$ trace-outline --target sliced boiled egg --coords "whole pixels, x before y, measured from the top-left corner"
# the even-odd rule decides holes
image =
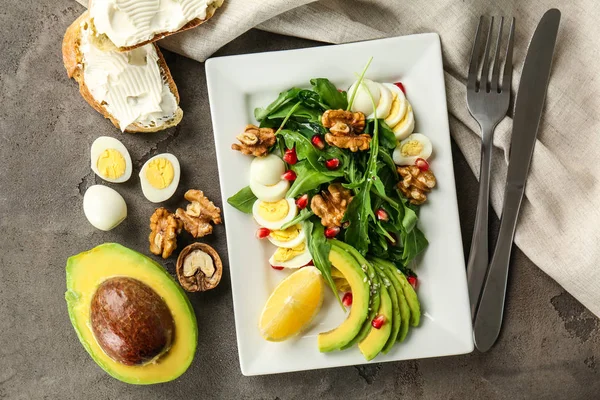
[[[95,174],[106,181],[114,183],[121,183],[125,182],[131,177],[132,171],[132,163],[130,155],[125,146],[118,140],[114,138],[106,136],[100,136],[91,144],[91,168]]]
[[[360,87],[357,88],[358,81],[354,82],[348,91],[348,97],[350,99],[356,89],[351,111],[356,112],[361,112],[366,115],[369,115],[373,113],[373,105],[371,98],[372,96],[374,104],[379,104],[381,95],[380,85],[377,82],[364,78]]]
[[[414,132],[415,124],[415,120],[413,110],[411,104],[407,101],[407,109],[405,115],[399,123],[392,127],[395,136],[398,141],[404,140],[406,138]]]
[[[252,211],[255,221],[261,226],[273,230],[280,230],[282,226],[293,219],[297,214],[298,210],[295,202],[293,198],[289,198],[287,199],[283,199],[273,202],[269,202],[258,199],[254,204]]]
[[[305,234],[303,229],[302,224],[297,224],[287,228],[283,230],[274,230],[269,234],[268,239],[272,244],[278,247],[287,248],[293,248],[297,246],[305,241]]]
[[[375,103],[377,106],[376,110],[376,115],[378,119],[383,119],[387,118],[390,112],[393,100],[393,95],[390,89],[383,85],[384,84],[377,83],[380,90],[380,94],[379,101]],[[372,112],[371,114],[367,116],[367,119],[375,119],[375,113]]]
[[[180,165],[177,158],[173,154],[167,153],[163,153],[150,158],[143,166],[139,174],[143,194],[150,202],[157,203],[165,201],[172,197],[178,186],[181,172]]]
[[[312,257],[305,242],[301,242],[297,247],[289,248],[279,247],[271,257],[270,256],[269,262],[271,266],[276,267],[293,268],[293,269],[302,267],[308,264],[312,259]]]
[[[407,103],[408,103],[404,94],[400,88],[393,84],[387,83],[382,84],[391,91],[392,95],[392,102],[391,107],[389,113],[385,119],[385,122],[392,128],[398,124],[402,120],[405,115],[407,111]]]
[[[255,196],[260,200],[268,202],[275,202],[283,199],[290,186],[290,182],[282,178],[285,171],[285,165],[282,159],[273,154],[263,157],[258,157],[253,160],[250,167],[250,188]]]
[[[418,158],[426,160],[432,155],[432,145],[430,139],[424,135],[416,133],[409,136],[398,144],[393,153],[393,159],[395,164],[400,166],[413,165]]]

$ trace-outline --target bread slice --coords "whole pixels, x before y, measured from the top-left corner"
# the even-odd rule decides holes
[[[84,79],[84,71],[86,67],[84,59],[84,55],[81,49],[83,31],[90,29],[89,13],[86,11],[69,26],[65,34],[62,45],[63,61],[69,78],[74,78],[79,85],[80,92],[84,99],[97,111],[112,122],[116,127],[126,132],[132,133],[143,132],[155,132],[175,126],[180,122],[183,116],[183,112],[179,106],[180,99],[177,88],[162,54],[156,44],[151,44],[148,46],[153,46],[158,56],[157,61],[162,79],[162,83],[167,85],[175,99],[177,107],[172,116],[166,115],[168,119],[164,120],[158,125],[146,125],[139,122],[134,122],[125,127],[121,127],[118,119],[108,111],[106,102],[100,102],[95,99]]]
[[[225,0],[213,0],[213,2],[207,5],[206,16],[204,19],[196,18],[189,21],[179,29],[175,31],[166,31],[155,34],[151,39],[140,42],[134,45],[121,47],[114,44],[107,35],[103,33],[96,36],[97,46],[105,50],[112,50],[116,49],[121,52],[125,51],[129,51],[144,45],[155,42],[165,37],[194,28],[209,20],[215,13],[217,9],[221,7]],[[90,21],[92,25],[92,29],[96,32],[98,31],[94,25],[94,20],[92,17]],[[92,0],[90,0],[88,9],[92,4]]]

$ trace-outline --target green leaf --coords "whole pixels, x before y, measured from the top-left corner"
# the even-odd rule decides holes
[[[302,89],[296,88],[292,88],[287,91],[281,92],[275,101],[274,101],[265,108],[255,108],[254,113],[255,119],[260,122],[270,114],[279,109],[283,105],[291,100],[296,98]]]
[[[320,120],[321,114],[319,111],[305,107],[301,102],[296,103],[294,102],[289,102],[283,106],[276,111],[270,114],[266,118],[269,120],[279,119],[283,119],[287,117],[302,120],[306,120],[311,121]],[[291,110],[293,112],[290,114]]]
[[[347,93],[344,91],[340,92],[328,79],[324,78],[317,78],[309,80],[312,86],[313,91],[319,94],[323,102],[329,106],[328,109],[344,109],[348,106]]]
[[[319,188],[322,184],[330,182],[335,179],[335,177],[326,175],[316,170],[306,161],[299,161],[298,163],[292,166],[292,170],[298,175],[296,179],[288,191],[285,197],[294,198],[308,192]]]
[[[360,192],[356,195],[350,203],[344,217],[344,222],[350,222],[345,232],[345,242],[357,249],[363,256],[367,252],[370,241],[368,233],[369,222],[369,217],[375,219],[371,205],[370,192],[368,188],[370,186],[367,179],[363,185]]]
[[[344,166],[346,157],[340,149],[333,147],[329,147],[324,150],[320,150],[313,146],[310,139],[299,132],[285,129],[278,133],[284,138],[287,148],[295,147],[297,156],[299,160],[307,160],[314,170],[319,172],[323,175],[331,177],[340,177],[344,175]],[[324,164],[324,161],[331,158],[336,158],[340,159],[340,167],[333,171],[326,168]]]
[[[311,211],[307,208],[306,208],[302,210],[301,210],[299,214],[290,221],[284,224],[280,229],[280,230],[284,230],[290,227],[306,220],[315,214]]]
[[[345,309],[342,303],[336,286],[331,275],[331,264],[329,260],[329,255],[331,247],[324,234],[324,227],[319,223],[314,224],[312,221],[308,220],[304,223],[305,234],[309,250],[312,256],[314,265],[321,273],[326,282],[330,287],[342,308]]]
[[[428,242],[421,230],[416,227],[413,229],[402,238],[403,249],[402,260],[403,263],[406,267],[416,257],[424,251],[428,244]]]
[[[252,214],[252,205],[256,202],[257,198],[253,193],[249,186],[247,186],[234,195],[227,199],[227,202],[232,206],[242,212],[248,214]]]

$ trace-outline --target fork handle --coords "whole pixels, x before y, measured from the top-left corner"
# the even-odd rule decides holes
[[[489,206],[490,174],[492,158],[493,144],[493,133],[496,125],[488,124],[481,124],[481,130],[482,136],[481,155],[480,178],[478,199],[475,222],[468,262],[467,267],[467,274],[469,295],[472,319],[474,318],[481,294],[485,279],[489,262],[488,237],[488,218]]]

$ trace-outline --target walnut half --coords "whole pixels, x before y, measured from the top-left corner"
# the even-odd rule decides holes
[[[329,133],[325,134],[325,139],[328,144],[340,148],[348,149],[353,152],[368,150],[370,146],[371,136],[363,133],[365,126],[365,115],[360,112],[354,112],[342,110],[327,110],[322,116],[322,123],[325,128],[329,128]]]
[[[342,187],[342,185],[338,183],[328,185],[328,190],[314,196],[311,201],[311,209],[315,214],[321,218],[321,222],[323,226],[332,228],[335,227],[340,227],[344,216],[348,206],[352,200],[351,191]]]
[[[176,266],[176,271],[178,279],[182,287],[187,291],[191,292],[206,291],[215,288],[220,282],[222,275],[222,262],[216,250],[210,246],[203,243],[192,243],[184,248],[179,255]]]
[[[212,233],[213,229],[211,222],[214,224],[219,224],[222,222],[221,217],[221,212],[220,208],[216,207],[213,202],[208,199],[201,190],[196,190],[192,189],[187,191],[183,197],[190,202],[185,210],[179,207],[176,211],[176,217],[183,222],[183,228],[195,238],[202,237]]]
[[[251,124],[246,126],[244,132],[236,137],[241,144],[233,143],[231,148],[247,155],[253,155],[257,157],[263,157],[267,155],[270,147],[274,145],[276,140],[275,135],[275,131],[271,128],[260,128]]]
[[[150,226],[151,232],[149,236],[150,252],[156,255],[162,256],[164,259],[168,258],[177,247],[176,239],[182,228],[182,223],[170,212],[166,209],[161,207],[155,210],[150,219]]]
[[[411,166],[398,167],[398,172],[403,179],[398,183],[398,187],[404,196],[406,196],[412,204],[419,205],[424,203],[427,199],[427,195],[436,184],[436,178],[431,170],[421,171],[416,165],[409,165]]]

